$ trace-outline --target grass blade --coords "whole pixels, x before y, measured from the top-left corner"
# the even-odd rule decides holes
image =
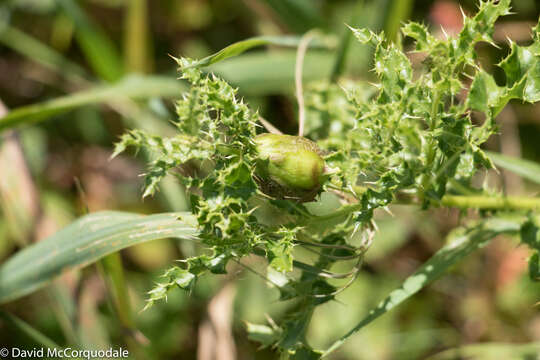
[[[348,52],[353,38],[353,34],[350,29],[346,28],[341,38],[338,50],[335,59],[330,80],[335,83],[345,70],[345,65]],[[357,27],[359,20],[361,14],[364,9],[364,0],[358,0],[352,17],[350,21],[349,25],[353,27]]]
[[[98,76],[107,81],[115,81],[121,78],[123,74],[123,67],[121,58],[115,44],[107,35],[104,31],[90,20],[79,6],[75,0],[56,0],[58,4],[64,12],[75,24],[75,37],[91,67]]]
[[[226,59],[240,54],[252,48],[265,45],[273,45],[285,47],[296,47],[300,44],[301,37],[295,36],[261,36],[259,37],[254,37],[234,43],[211,55],[200,60],[194,63],[191,67],[203,67],[208,66]],[[332,48],[333,44],[328,40],[314,39],[310,46],[314,48]]]
[[[126,77],[121,81],[113,85],[103,85],[99,86],[41,103],[26,106],[12,110],[9,114],[0,119],[0,131],[15,126],[32,123],[45,120],[53,116],[84,105],[100,103],[109,103],[116,100],[122,100],[127,98],[134,99],[157,97],[171,97],[178,96],[185,90],[185,86],[176,79],[162,76],[149,76],[131,75]]]
[[[389,0],[391,4],[388,4],[384,28],[385,28],[385,32],[389,40],[396,41],[401,27],[403,22],[409,19],[414,4],[414,0]]]
[[[270,53],[258,53],[248,54],[223,62],[212,65],[208,70],[220,76],[238,88],[243,95],[264,95],[294,92],[294,73],[296,57],[296,51],[292,50],[283,50]],[[317,51],[307,53],[304,60],[303,75],[303,81],[307,83],[314,80],[318,80],[330,77],[333,60],[329,52]]]
[[[508,156],[497,153],[490,152],[486,152],[489,157],[497,166],[505,169],[515,173],[535,183],[540,184],[540,164],[532,161]]]
[[[519,218],[493,218],[486,220],[464,229],[462,228],[453,232],[447,240],[447,244],[438,251],[413,274],[407,278],[399,288],[393,291],[375,308],[351,330],[328,348],[322,356],[325,357],[345,343],[349,338],[370,323],[405,301],[438,278],[451,266],[474,251],[482,247],[490,240],[497,235],[505,233],[516,233],[520,230],[521,224],[524,219],[521,217]]]
[[[147,0],[131,0],[126,3],[125,36],[124,40],[125,56],[125,64],[127,72],[145,73],[150,72],[152,65],[152,59],[150,41],[151,37],[150,32],[148,16],[148,7]]]
[[[10,325],[10,328],[14,328],[17,329],[26,335],[35,342],[35,343],[51,349],[58,348],[60,349],[61,347],[48,337],[33,327],[23,320],[9,313],[0,310],[0,318]]]
[[[0,268],[0,304],[13,300],[30,293],[44,286],[57,276],[66,271],[76,269],[91,264],[107,255],[136,244],[157,239],[174,237],[188,239],[193,239],[197,232],[192,214],[186,213],[166,213],[146,216],[124,212],[104,211],[90,214],[82,217],[62,230],[48,238],[24,249],[6,261]]]
[[[49,46],[17,29],[7,25],[1,28],[0,33],[0,43],[29,58],[39,63],[48,68],[58,71],[67,76],[72,78],[77,81],[86,80],[87,76],[86,72],[82,67],[66,58],[61,54]]]

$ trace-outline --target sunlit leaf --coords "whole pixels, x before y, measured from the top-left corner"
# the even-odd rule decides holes
[[[107,81],[115,81],[121,78],[124,72],[122,61],[115,43],[108,36],[97,24],[92,21],[80,7],[77,1],[69,0],[56,0],[57,3],[64,12],[75,24],[75,37],[88,61],[97,75]]]
[[[532,161],[491,152],[486,152],[489,157],[493,162],[497,166],[504,169],[511,171],[533,182],[540,184],[540,164]]]
[[[302,37],[294,36],[259,36],[240,41],[232,44],[224,48],[216,53],[202,59],[193,62],[189,67],[201,67],[208,66],[226,59],[240,54],[252,48],[267,45],[274,45],[284,47],[297,47]],[[310,46],[316,48],[328,48],[333,46],[328,40],[324,41],[320,39],[316,39],[310,43]]]
[[[183,84],[173,78],[158,76],[148,76],[130,75],[118,83],[111,85],[100,85],[90,89],[78,92],[41,103],[26,106],[14,109],[5,116],[0,119],[0,131],[4,129],[20,125],[33,123],[42,121],[80,106],[99,103],[105,103],[113,101],[119,101],[127,99],[137,99],[157,97],[171,97],[178,96],[185,88]]]
[[[197,233],[197,229],[193,222],[193,217],[187,213],[166,213],[145,216],[131,213],[104,211],[86,215],[55,234],[37,243],[22,250],[0,266],[0,303],[11,301],[30,293],[44,286],[61,273],[89,265],[107,255],[133,245],[147,241],[165,238],[171,238],[194,239]]]

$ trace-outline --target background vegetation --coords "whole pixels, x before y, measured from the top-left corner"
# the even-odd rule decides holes
[[[0,119],[1,142],[0,151],[0,263],[22,248],[55,232],[86,212],[110,209],[147,213],[188,210],[188,202],[180,186],[169,178],[157,196],[140,200],[145,154],[139,154],[138,161],[127,155],[110,160],[114,142],[129,128],[141,128],[160,133],[170,133],[169,121],[175,117],[172,99],[178,98],[187,85],[176,79],[176,64],[168,55],[202,58],[236,41],[259,35],[300,35],[315,28],[327,35],[325,47],[309,50],[305,60],[304,83],[312,87],[335,74],[343,73],[341,81],[372,78],[371,49],[352,41],[346,52],[340,52],[340,39],[349,33],[343,23],[382,31],[396,39],[400,23],[408,19],[424,22],[436,32],[442,28],[449,34],[461,29],[460,5],[467,14],[476,12],[476,2],[401,0],[370,1],[250,0],[83,0],[4,0],[0,5],[0,100],[7,116]],[[46,341],[63,346],[104,349],[112,345],[128,346],[135,357],[147,359],[208,359],[210,349],[219,349],[221,355],[242,359],[275,359],[275,352],[247,339],[243,322],[264,323],[264,312],[279,320],[288,306],[255,274],[239,266],[230,268],[228,275],[202,278],[191,294],[173,290],[168,299],[141,313],[148,290],[173,261],[198,253],[190,241],[160,240],[135,246],[108,260],[76,272],[66,273],[49,288],[1,306],[0,345],[31,348]],[[334,359],[423,359],[449,348],[480,342],[527,344],[540,339],[539,286],[527,277],[528,248],[502,236],[400,307],[358,333],[333,355]],[[359,277],[349,289],[321,307],[307,331],[315,348],[326,348],[438,249],[449,230],[475,214],[444,209],[424,211],[411,206],[392,206],[392,216],[382,211],[376,214],[379,229]],[[239,94],[266,119],[287,134],[298,130],[294,84],[295,50],[271,45],[210,66],[210,70],[239,88]],[[502,135],[490,138],[486,149],[540,162],[540,107],[512,103],[498,117]],[[540,6],[535,0],[513,0],[513,14],[499,21],[494,36],[500,49],[480,45],[476,48],[481,63],[495,64],[509,52],[507,37],[521,44],[530,40],[530,28],[538,21]],[[539,172],[533,168],[526,179],[504,170],[487,177],[491,187],[503,189],[508,195],[537,195]],[[518,348],[492,346],[476,351],[478,358],[521,358]],[[255,258],[246,262],[253,270],[265,269]],[[129,300],[118,296],[120,285],[128,288]],[[130,301],[133,314],[118,312],[126,302]],[[341,53],[347,54],[342,64],[338,58]],[[494,66],[492,73],[502,76]],[[122,264],[125,271],[115,271]]]

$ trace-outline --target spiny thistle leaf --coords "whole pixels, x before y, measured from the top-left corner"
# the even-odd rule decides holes
[[[193,212],[199,225],[199,237],[206,247],[205,254],[184,260],[184,265],[171,268],[150,295],[147,306],[166,297],[169,290],[176,287],[191,291],[198,277],[206,273],[224,274],[230,261],[240,262],[243,257],[250,255],[265,257],[269,265],[269,278],[282,294],[280,300],[298,299],[298,307],[278,328],[248,326],[250,331],[266,345],[276,345],[287,358],[317,359],[321,355],[303,342],[306,326],[316,306],[333,299],[339,290],[327,282],[326,278],[355,277],[359,264],[348,273],[336,274],[329,270],[340,259],[358,259],[358,264],[369,247],[375,229],[373,212],[390,204],[401,191],[413,196],[426,207],[440,205],[442,197],[457,184],[472,189],[471,179],[478,169],[493,167],[491,161],[481,149],[482,144],[496,131],[495,117],[512,98],[532,103],[540,100],[540,24],[533,29],[533,44],[523,47],[511,42],[511,52],[499,65],[506,74],[506,84],[501,86],[481,67],[476,58],[475,47],[478,42],[494,43],[492,36],[495,23],[499,17],[510,13],[510,0],[481,1],[478,13],[473,18],[465,18],[462,31],[457,36],[442,38],[432,36],[425,25],[412,22],[402,27],[403,34],[414,40],[414,49],[425,56],[424,62],[414,66],[399,46],[386,40],[384,34],[377,34],[366,29],[350,29],[358,40],[374,48],[373,70],[377,80],[375,84],[349,82],[341,88],[325,82],[306,87],[306,130],[317,143],[296,137],[279,136],[279,140],[294,138],[295,144],[313,144],[317,149],[311,161],[298,150],[278,151],[263,149],[262,137],[257,137],[258,114],[239,98],[236,89],[217,77],[203,73],[198,67],[202,63],[182,58],[177,60],[183,78],[192,85],[177,103],[179,135],[163,138],[136,130],[123,136],[114,154],[131,147],[145,150],[153,156],[146,174],[145,196],[152,194],[167,172],[176,175],[188,189]],[[282,188],[294,186],[309,190],[310,199],[320,193],[320,188],[337,193],[341,202],[349,202],[325,215],[311,213],[308,206]],[[309,247],[316,255],[312,265],[295,260],[294,248],[298,246]],[[279,197],[264,188],[268,178],[281,185]],[[295,172],[305,168],[313,169],[311,176],[298,177]],[[529,230],[524,228],[524,241],[535,244]],[[474,111],[481,112],[485,119],[479,126]],[[534,273],[538,262],[534,257],[530,267]]]

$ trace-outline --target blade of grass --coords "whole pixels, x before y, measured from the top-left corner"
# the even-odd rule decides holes
[[[87,82],[87,74],[85,70],[77,64],[69,60],[53,49],[32,37],[17,29],[6,25],[0,28],[0,43],[54,71],[61,72],[69,79],[78,82]]]
[[[465,228],[458,229],[451,233],[446,244],[438,251],[413,274],[405,279],[401,286],[393,291],[361,320],[356,326],[334,343],[323,353],[324,358],[341,346],[357,332],[370,323],[405,301],[441,276],[453,265],[476,250],[482,247],[494,237],[501,234],[517,233],[520,229],[525,217],[494,217]]]
[[[150,71],[151,67],[151,58],[149,29],[148,18],[148,9],[146,0],[131,0],[126,2],[127,11],[125,23],[125,37],[124,41],[125,55],[125,67],[128,72],[146,73]]]
[[[345,65],[348,52],[351,42],[353,38],[353,34],[350,29],[346,28],[341,38],[337,53],[330,78],[331,82],[336,82],[343,73],[345,69]],[[360,0],[358,1],[349,25],[353,27],[357,27],[360,17],[362,10],[364,10],[364,0]]]
[[[193,63],[190,67],[205,67],[224,60],[231,57],[236,56],[252,48],[267,45],[274,45],[284,47],[298,47],[301,41],[302,37],[294,36],[262,36],[258,37],[254,37],[234,43],[211,55]],[[320,48],[327,49],[335,47],[331,39],[318,39],[313,39],[313,40],[310,46],[314,48]]]
[[[294,91],[294,72],[296,56],[296,51],[292,50],[281,50],[270,53],[262,53],[246,54],[228,61],[215,64],[210,66],[208,70],[222,77],[238,88],[243,95],[264,95],[281,93]],[[313,51],[306,54],[304,61],[303,74],[303,78],[305,82],[321,79],[328,78],[330,74],[333,60],[329,52],[317,51]]]
[[[54,342],[54,341],[38,330],[34,328],[28,323],[12,314],[0,310],[0,319],[2,319],[7,323],[13,328],[17,329],[37,344],[49,349],[55,349],[62,350],[63,348]],[[76,360],[80,360],[82,358],[76,357],[72,358]]]
[[[63,272],[83,267],[95,262],[105,256],[122,249],[142,242],[170,237],[186,239],[194,239],[197,233],[193,216],[188,213],[167,213],[145,216],[131,213],[106,211],[86,215],[50,237],[24,249],[9,259],[0,266],[0,304],[13,300],[30,293],[44,286],[57,276]]]
[[[491,152],[486,152],[488,156],[493,162],[497,166],[505,169],[515,173],[535,183],[540,184],[540,164],[535,162],[531,161]]]
[[[2,311],[0,311],[0,317],[13,328],[17,329],[23,333],[35,342],[35,343],[51,349],[57,348],[60,349],[61,347],[48,337],[33,327],[23,320],[12,314]]]
[[[65,338],[68,344],[80,346],[82,342],[79,335],[76,330],[76,307],[75,300],[71,295],[66,285],[60,281],[56,280],[47,290],[47,293],[50,300],[50,305],[62,330]]]
[[[91,20],[79,6],[76,1],[70,0],[55,0],[65,14],[75,23],[75,37],[91,67],[97,75],[107,81],[113,82],[121,78],[123,74],[123,68],[121,58],[115,44],[100,27]]]
[[[144,353],[142,345],[147,345],[148,341],[135,325],[131,304],[129,300],[128,288],[126,283],[121,258],[119,252],[115,252],[105,257],[98,262],[98,268],[105,281],[112,304],[112,306],[121,326],[121,332],[130,351],[137,358],[143,357]]]
[[[172,97],[180,95],[185,88],[184,84],[173,78],[157,76],[150,76],[130,75],[114,85],[102,85],[44,102],[23,107],[12,110],[9,114],[0,119],[0,131],[11,127],[38,122],[80,106],[99,103],[109,103],[115,101],[120,101],[127,98],[132,99],[138,99],[156,97],[162,96],[167,97]]]
[[[386,16],[384,28],[386,34],[388,39],[392,41],[396,41],[398,37],[399,31],[401,27],[402,22],[408,19],[411,13],[414,4],[414,0],[390,0],[389,8]]]

